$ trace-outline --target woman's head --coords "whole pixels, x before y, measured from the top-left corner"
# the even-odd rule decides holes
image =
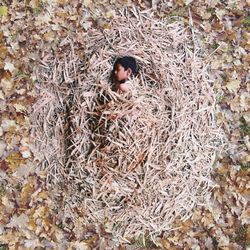
[[[113,68],[113,72],[116,82],[123,83],[130,77],[133,75],[136,76],[138,69],[138,67],[135,59],[134,58],[129,56],[125,56],[125,57],[118,58],[115,62]]]

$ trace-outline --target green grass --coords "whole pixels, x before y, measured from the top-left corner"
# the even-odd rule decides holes
[[[215,43],[211,45],[211,48],[214,50],[218,48],[219,46],[219,44],[217,43]]]
[[[247,123],[244,117],[242,116],[239,121],[241,122],[240,127],[241,131],[245,134],[243,135],[250,135],[250,127]]]
[[[242,165],[241,168],[241,170],[246,171],[249,169],[249,166],[245,165]]]
[[[215,8],[210,7],[206,10],[211,13],[212,16],[215,16],[216,15]]]
[[[5,250],[9,249],[7,244],[0,244],[0,250]]]
[[[247,228],[245,225],[241,225],[234,240],[240,245],[245,247],[246,245]]]
[[[174,10],[170,12],[169,15],[170,16],[179,16],[179,12],[176,10]]]
[[[39,6],[40,7],[36,7],[32,9],[33,13],[36,15],[40,14],[42,12],[42,8]]]
[[[158,247],[153,243],[155,242],[151,241],[150,237],[148,235],[140,234],[135,240],[134,244],[137,245],[135,246],[143,249],[147,248],[145,249],[154,249]]]
[[[5,189],[3,186],[0,186],[0,197],[3,196],[6,190]],[[1,247],[0,249],[1,250]]]
[[[247,16],[246,16],[243,22],[245,26],[249,27],[250,25],[250,15],[249,15]]]

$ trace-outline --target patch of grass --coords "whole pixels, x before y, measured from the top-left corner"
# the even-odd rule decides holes
[[[176,10],[174,10],[170,12],[169,15],[169,16],[173,17],[171,16],[179,16],[179,12]]]
[[[220,74],[221,78],[222,76],[223,81],[227,81],[228,80],[228,76],[225,74]]]
[[[32,9],[33,13],[36,15],[40,14],[42,12],[42,8],[39,6],[40,7],[36,7]]]
[[[211,48],[214,50],[218,48],[219,46],[219,44],[217,43],[215,43],[211,45]]]
[[[215,16],[216,15],[215,8],[210,7],[206,10],[210,13],[211,13],[212,16]]]
[[[60,222],[57,226],[58,228],[63,230],[64,227],[62,222]]]
[[[221,96],[217,96],[217,103],[223,103],[221,102],[225,101],[226,96],[223,94],[219,95]]]
[[[0,186],[0,198],[3,194],[4,196],[5,191],[6,191],[4,187],[2,186]],[[1,250],[1,247],[0,249]]]
[[[18,71],[15,76],[15,77],[20,78],[29,78],[30,76],[30,75],[20,70],[18,70]]]
[[[218,242],[216,238],[214,237],[212,237],[212,242],[214,249],[217,249],[218,247]]]
[[[250,135],[250,127],[247,123],[244,117],[242,116],[240,119],[241,124],[240,127],[240,128],[245,135]]]
[[[9,249],[7,244],[0,244],[0,250],[8,250]]]
[[[235,238],[235,242],[236,242],[242,246],[245,246],[246,244],[247,228],[247,226],[245,225],[241,225],[239,229]]]
[[[241,170],[246,171],[250,168],[249,167],[248,165],[242,165],[241,168]]]
[[[153,243],[155,242],[151,241],[150,236],[142,234],[141,234],[135,239],[135,243],[133,244],[137,245],[135,246],[143,249],[157,249],[157,246]]]
[[[30,7],[30,12],[31,10],[33,14],[38,15],[43,11],[46,9],[45,2],[40,0],[36,6],[32,7]]]
[[[243,22],[245,26],[249,27],[250,25],[250,15],[249,15],[247,16],[246,16]]]

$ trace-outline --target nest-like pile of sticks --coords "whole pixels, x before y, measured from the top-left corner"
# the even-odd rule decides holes
[[[134,12],[122,15],[112,21],[110,29],[102,31],[92,30],[88,33],[78,34],[78,38],[66,38],[61,45],[62,54],[54,58],[47,54],[42,61],[37,74],[39,95],[34,106],[34,133],[41,162],[41,167],[47,171],[48,184],[63,189],[67,205],[71,207],[78,206],[84,208],[86,223],[102,223],[120,235],[136,234],[146,230],[152,233],[157,233],[170,228],[173,220],[177,217],[184,220],[191,215],[191,210],[196,206],[203,203],[209,194],[211,183],[210,172],[220,132],[215,125],[213,117],[215,105],[214,95],[200,49],[194,45],[192,32],[179,21],[165,23],[156,19],[145,13]],[[131,80],[134,87],[133,93],[119,94],[111,90],[110,76],[115,58],[124,55],[130,55],[136,58],[140,68],[138,76]],[[78,54],[80,50],[85,53]]]

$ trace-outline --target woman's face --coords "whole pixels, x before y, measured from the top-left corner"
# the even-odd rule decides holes
[[[121,64],[117,64],[115,71],[116,80],[119,82],[123,80],[127,80],[131,73],[130,71],[132,71],[128,68],[126,71],[124,68]]]

